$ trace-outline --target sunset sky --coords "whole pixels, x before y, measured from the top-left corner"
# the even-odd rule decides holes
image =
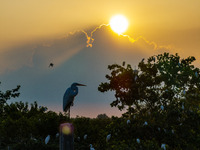
[[[19,98],[10,100],[11,102],[22,101],[32,103],[36,100],[39,105],[46,106],[51,110],[58,112],[62,110],[62,100],[65,90],[74,82],[79,82],[88,86],[79,88],[79,93],[75,99],[74,105],[71,111],[73,118],[77,115],[81,116],[94,117],[102,113],[119,116],[121,112],[115,108],[111,108],[110,104],[114,99],[113,93],[100,93],[97,89],[99,84],[106,81],[105,75],[109,73],[107,66],[114,63],[122,64],[125,61],[135,67],[143,58],[147,58],[153,55],[165,52],[169,52],[173,54],[178,53],[181,57],[196,56],[195,66],[200,68],[200,0],[194,0],[117,0],[61,0],[57,1],[53,0],[0,0],[0,77],[1,85],[0,90],[4,91],[15,87],[21,84],[21,94]],[[129,25],[127,30],[120,36],[112,30],[109,25],[110,19],[117,14],[121,14],[127,18]],[[93,44],[90,40],[90,47],[87,42],[89,38],[94,39]],[[49,68],[49,63],[54,63],[54,68]]]

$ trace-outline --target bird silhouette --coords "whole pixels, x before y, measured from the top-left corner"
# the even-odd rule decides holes
[[[55,64],[51,63],[50,62],[49,67],[53,67],[54,65]]]
[[[73,83],[71,86],[71,87],[68,88],[65,93],[63,99],[63,111],[67,112],[70,108],[72,105],[73,107],[74,98],[78,93],[78,87],[76,86],[87,86],[82,84],[77,83]]]

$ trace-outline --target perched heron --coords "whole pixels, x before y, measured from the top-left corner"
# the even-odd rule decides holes
[[[50,139],[50,135],[48,135],[45,139],[45,144],[47,144],[48,143]]]
[[[70,118],[70,107],[73,106],[74,98],[78,93],[78,87],[76,86],[87,86],[82,84],[77,83],[73,83],[66,91],[63,98],[63,111],[67,112],[67,110]]]

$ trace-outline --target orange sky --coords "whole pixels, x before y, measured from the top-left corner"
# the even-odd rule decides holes
[[[73,1],[69,0],[61,0],[57,1],[53,0],[21,0],[19,1],[8,0],[4,1],[1,1],[0,10],[0,20],[1,24],[0,33],[0,44],[1,42],[0,50],[18,43],[23,43],[28,41],[39,40],[49,38],[58,37],[68,33],[77,29],[83,29],[103,23],[108,23],[111,17],[116,14],[122,13],[129,19],[130,25],[128,35],[141,35],[146,36],[152,40],[159,40],[162,35],[162,42],[174,43],[178,42],[173,38],[179,38],[181,32],[187,31],[183,35],[190,36],[195,36],[199,35],[200,21],[200,1],[198,0],[174,0],[164,1],[156,0],[152,1],[146,0],[127,0],[123,1],[119,0],[108,0],[110,1],[103,0],[99,1],[85,0],[84,1],[80,0]],[[191,38],[181,38],[183,40],[192,39]]]
[[[82,88],[76,99],[74,108],[72,111],[72,116],[80,115],[94,117],[101,113],[106,113],[109,115],[117,115],[121,113],[115,109],[110,109],[109,105],[113,99],[111,92],[107,94],[98,92],[97,88],[99,84],[105,80],[105,76],[108,72],[107,65],[124,61],[131,64],[132,66],[136,66],[140,60],[165,51],[173,53],[178,53],[184,58],[193,54],[197,59],[196,64],[199,68],[200,58],[200,0],[152,0],[154,1],[146,0],[98,0],[77,0],[73,1],[67,0],[61,0],[57,1],[53,0],[2,0],[0,3],[0,78],[2,89],[12,89],[18,84],[22,86],[20,100],[31,103],[36,100],[40,105],[44,105],[48,107],[52,110],[59,111],[62,107],[62,97],[66,89],[74,82],[80,82],[88,85],[87,88]],[[129,27],[126,33],[126,37],[116,35],[108,26],[103,26],[99,28],[102,24],[108,24],[111,17],[116,14],[122,14],[128,19]],[[97,29],[93,34],[94,41],[91,47],[87,47],[86,31],[89,37],[92,30]],[[55,63],[52,69],[47,68],[50,62]],[[132,43],[129,39],[136,39],[142,37],[136,42]],[[157,50],[151,44],[152,42],[159,47]]]

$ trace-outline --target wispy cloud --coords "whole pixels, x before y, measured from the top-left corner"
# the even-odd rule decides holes
[[[147,40],[145,37],[141,36],[140,36],[136,38],[134,38],[128,35],[122,34],[118,35],[124,37],[128,38],[128,40],[132,43],[134,43],[141,39],[146,43],[149,45],[154,47],[154,50],[162,49],[171,50],[175,48],[171,45],[158,45],[156,42]],[[80,31],[84,33],[87,39],[86,45],[87,43],[86,47],[92,47],[93,45],[93,43],[95,39],[93,37],[94,33],[98,30],[102,28],[104,26],[110,26],[110,24],[101,24],[101,25],[97,27],[88,34],[86,31],[82,30],[78,30],[78,32]],[[70,34],[73,34],[77,32],[76,30],[75,32],[71,32]]]
[[[95,32],[99,29],[100,29],[104,26],[109,26],[109,24],[101,24],[101,25],[95,28],[90,34],[90,37],[87,32],[83,30],[81,31],[86,35],[87,41],[87,47],[91,47],[94,45],[92,45],[94,41],[93,34]]]

